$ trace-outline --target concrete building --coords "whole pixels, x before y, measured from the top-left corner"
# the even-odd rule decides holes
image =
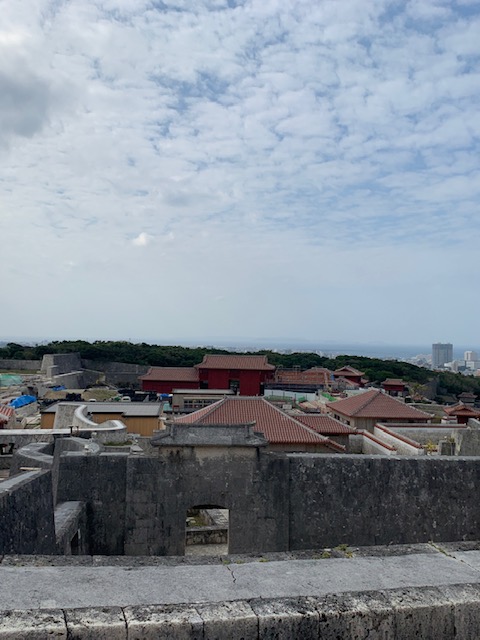
[[[453,345],[450,343],[433,343],[432,346],[432,369],[440,368],[444,367],[445,364],[453,361]]]

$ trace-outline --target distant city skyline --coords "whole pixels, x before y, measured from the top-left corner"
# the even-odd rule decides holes
[[[0,232],[2,240],[2,331],[7,335],[85,337],[91,339],[186,341],[202,336],[286,339],[331,340],[348,343],[426,344],[445,340],[474,349],[479,342],[478,249],[480,238],[478,203],[480,191],[480,85],[477,74],[480,61],[480,4],[468,1],[405,2],[349,0],[304,1],[206,0],[201,2],[126,0],[3,0],[0,30]]]

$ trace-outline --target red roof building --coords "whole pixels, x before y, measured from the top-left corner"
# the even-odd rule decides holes
[[[344,378],[347,380],[355,383],[362,387],[365,385],[363,379],[364,373],[350,366],[344,366],[334,371],[333,374],[335,378]]]
[[[387,394],[394,396],[403,396],[406,391],[406,386],[403,380],[399,379],[387,378],[382,383],[382,387]]]
[[[373,431],[376,422],[389,423],[393,422],[416,423],[429,423],[433,415],[419,410],[384,393],[380,390],[373,389],[335,402],[330,402],[326,405],[329,411],[334,417],[356,429],[366,429]]]
[[[206,354],[201,363],[194,366],[198,371],[201,388],[226,389],[233,389],[241,395],[250,396],[263,395],[264,383],[273,376],[276,367],[268,363],[266,355],[212,355]]]
[[[447,417],[456,418],[458,424],[467,424],[470,418],[479,419],[480,417],[480,410],[475,409],[471,406],[466,405],[462,401],[454,405],[444,408],[444,412],[449,416]]]
[[[0,403],[0,429],[15,428],[15,412],[14,408]]]
[[[242,395],[262,395],[265,381],[273,376],[276,367],[268,363],[266,355],[214,355],[206,354],[201,363],[191,367],[151,367],[147,373],[139,378],[144,391],[155,391],[161,393],[172,393],[174,388],[203,389],[231,389]]]
[[[345,448],[331,439],[322,435],[314,429],[304,424],[295,417],[288,415],[261,397],[255,397],[227,396],[221,400],[196,412],[174,419],[175,423],[198,425],[237,425],[254,424],[255,431],[262,432],[272,450],[322,452],[344,452]]]
[[[158,393],[172,393],[173,389],[181,387],[192,389],[197,389],[200,387],[199,374],[197,369],[193,367],[151,367],[147,373],[139,378],[140,379],[143,391],[155,391]]]
[[[328,415],[316,413],[317,414],[295,414],[295,419],[323,436],[331,438],[336,442],[344,446],[348,451],[348,444],[349,436],[356,433],[355,429],[339,421]]]

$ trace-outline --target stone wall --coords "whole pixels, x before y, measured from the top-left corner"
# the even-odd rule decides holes
[[[185,550],[186,513],[189,508],[203,506],[213,506],[229,509],[229,553],[248,553],[258,551],[287,550],[288,543],[288,462],[286,458],[267,454],[259,456],[254,449],[250,455],[239,456],[227,450],[227,454],[197,457],[189,447],[184,452],[160,457],[129,456],[127,474],[125,553],[129,555],[183,555]]]
[[[124,454],[103,454],[67,452],[60,457],[59,476],[57,494],[57,502],[77,501],[86,503],[87,527],[87,546],[93,554],[104,555],[124,555],[126,482],[127,476],[126,467],[128,455]]]
[[[41,360],[27,360],[5,359],[0,359],[0,370],[5,370],[7,371],[11,370],[31,372],[36,372],[40,370],[41,366]]]
[[[47,354],[43,356],[41,370],[43,374],[50,378],[54,376],[80,370],[82,367],[79,353],[69,353],[65,354]]]
[[[87,524],[86,545],[96,555],[184,555],[185,549],[186,515],[189,508],[224,508],[229,510],[229,552],[233,554],[335,547],[341,544],[356,545],[410,544],[430,541],[475,540],[480,539],[480,512],[477,495],[480,484],[480,459],[453,457],[398,457],[299,454],[278,455],[251,448],[200,449],[193,447],[161,451],[153,455],[126,452],[108,453],[92,441],[65,437],[57,442],[53,458],[47,448],[33,445],[17,454],[16,471],[23,465],[53,469],[53,490],[49,472],[47,490],[32,483],[29,492],[9,490],[0,506],[0,519],[9,522],[20,513],[29,531],[40,510],[46,503],[76,501],[85,503]],[[39,529],[47,538],[52,530],[42,516],[39,520]],[[31,542],[32,552],[41,553]],[[33,499],[38,490],[38,505]]]
[[[52,487],[50,471],[38,471],[25,472],[0,483],[0,554],[18,553],[31,554],[55,554],[56,548]]]
[[[289,549],[302,549],[349,544],[361,545],[396,544],[444,540],[475,540],[480,534],[480,512],[477,495],[480,484],[480,460],[476,458],[448,458],[444,457],[388,458],[376,456],[300,456],[290,457],[290,501],[289,512],[290,532]]]

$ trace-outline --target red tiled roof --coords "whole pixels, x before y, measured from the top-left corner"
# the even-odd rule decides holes
[[[460,402],[455,405],[449,406],[444,408],[444,412],[448,415],[453,416],[459,416],[480,417],[480,411],[473,408],[473,407],[465,405],[463,402]]]
[[[403,380],[402,379],[386,378],[382,383],[382,385],[400,385],[405,386],[405,384]]]
[[[304,371],[286,370],[277,370],[275,376],[275,381],[278,382],[290,384],[316,384],[327,385],[330,381],[332,372],[325,368],[319,367],[315,367]]]
[[[337,451],[343,450],[343,447],[316,432],[274,406],[263,398],[257,397],[227,396],[216,403],[185,416],[176,418],[175,422],[186,424],[220,424],[233,425],[255,423],[255,430],[262,432],[267,440],[273,444],[323,444]]]
[[[5,419],[1,421],[7,421],[12,417],[16,414],[15,413],[14,408],[6,405],[0,404],[0,419]]]
[[[223,369],[244,370],[267,371],[271,371],[275,370],[275,366],[268,363],[267,356],[261,355],[226,355],[208,354],[204,356],[202,363],[194,366],[198,369]]]
[[[356,430],[349,426],[338,421],[330,416],[323,414],[296,414],[294,418],[322,435],[348,435],[356,432]]]
[[[426,421],[431,418],[431,415],[408,405],[384,393],[380,390],[375,389],[339,401],[327,403],[327,407],[336,413],[350,417],[356,417],[375,418],[380,421],[383,419],[391,419],[406,420],[413,419]]]
[[[193,367],[151,367],[145,375],[140,376],[140,380],[160,381],[171,382],[198,382],[199,378],[198,370]]]
[[[348,375],[363,376],[365,372],[360,372],[360,371],[352,367],[347,365],[340,368],[334,371],[334,375],[344,375],[342,376]]]

